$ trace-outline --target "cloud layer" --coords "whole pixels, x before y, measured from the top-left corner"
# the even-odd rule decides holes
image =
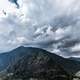
[[[80,0],[60,0],[17,0],[17,4],[20,6],[18,8],[14,1],[16,0],[9,0],[11,1],[5,0],[1,0],[4,2],[0,3],[5,5],[0,5],[0,40],[0,52],[5,52],[13,49],[17,47],[22,45],[25,46],[30,47],[30,46],[42,48],[47,50],[51,52],[53,52],[57,54],[65,57],[74,56],[80,56],[80,21]]]

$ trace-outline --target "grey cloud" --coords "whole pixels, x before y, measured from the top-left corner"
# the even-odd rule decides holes
[[[0,20],[0,41],[2,41],[2,43],[0,42],[0,50],[2,52],[11,50],[17,47],[22,45],[25,46],[30,47],[30,46],[42,48],[51,52],[53,52],[59,55],[66,57],[77,55],[80,53],[77,51],[72,51],[71,47],[73,50],[75,45],[80,43],[80,26],[79,28],[80,22],[80,16],[78,12],[80,11],[79,7],[80,5],[80,1],[72,0],[66,0],[68,1],[60,0],[27,0],[23,0],[22,3],[17,3],[19,4],[23,4],[18,8],[20,9],[16,9],[13,5],[13,9],[17,11],[14,13],[8,12],[10,13],[6,13],[6,16]],[[15,3],[14,0],[10,0],[10,1]],[[17,2],[17,0],[16,0],[16,4]],[[76,3],[76,4],[73,3],[77,2]]]

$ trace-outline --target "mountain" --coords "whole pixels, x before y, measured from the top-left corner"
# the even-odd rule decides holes
[[[20,47],[18,48],[17,48],[12,51],[0,54],[0,71],[2,71],[8,67],[8,66],[12,64],[12,65],[18,61],[21,57],[25,55],[30,54],[31,50],[30,48]],[[26,52],[27,52],[27,53],[26,54]]]
[[[63,58],[53,53],[51,53],[45,50],[37,48],[30,47],[26,47],[20,46],[22,47],[19,47],[15,49],[12,51],[5,53],[0,54],[0,71],[4,70],[5,69],[10,65],[11,65],[15,64],[18,60],[24,56],[32,55],[34,53],[39,53],[40,52],[44,54],[45,53],[49,55],[49,57],[53,59],[53,61],[54,61],[63,66],[67,71],[74,73],[78,71],[79,69],[80,71],[79,65],[80,67],[80,62],[73,60]],[[70,68],[70,71],[69,70]]]
[[[29,80],[27,79],[31,80],[29,79],[35,80],[33,79],[38,80],[54,80],[52,79],[57,80],[64,80],[65,78],[65,80],[69,79],[69,75],[64,69],[64,68],[51,58],[50,54],[46,51],[41,49],[35,48],[31,48],[31,53],[22,57],[17,63],[12,66],[12,65],[9,67],[7,71],[10,73],[14,73],[13,74],[10,78],[12,79],[10,80],[16,79]]]
[[[8,75],[6,80],[14,80],[12,79],[16,80],[16,79],[13,78],[20,78],[20,80],[26,80],[26,78],[32,78],[29,80],[54,80],[52,79],[57,80],[70,80],[68,79],[73,77],[71,77],[71,76],[78,72],[79,70],[80,72],[80,62],[78,61],[67,59],[64,58],[57,55],[53,53],[51,53],[45,50],[37,48],[29,47],[21,47],[23,46],[19,47],[12,51],[6,53],[0,54],[0,63],[1,65],[3,63],[2,67],[0,64],[0,69],[1,70],[7,69],[6,70]],[[38,78],[36,79],[31,79],[33,78]],[[9,79],[10,77],[11,79]],[[73,79],[70,79],[71,80]]]
[[[80,58],[75,57],[71,57],[67,59],[78,61],[80,61]]]

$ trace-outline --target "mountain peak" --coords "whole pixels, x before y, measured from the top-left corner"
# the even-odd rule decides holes
[[[15,78],[15,79],[18,78],[23,79],[36,78],[42,80],[47,80],[45,79],[49,80],[56,79],[58,78],[58,80],[61,79],[63,80],[65,78],[60,76],[65,76],[66,79],[67,77],[68,79],[69,75],[64,69],[62,66],[63,65],[58,64],[56,60],[55,60],[50,56],[52,56],[51,53],[48,52],[44,50],[37,48],[29,48],[31,53],[29,54],[27,54],[18,60],[18,62],[12,66],[12,64],[8,69],[9,74],[10,72],[13,73],[12,79]],[[53,54],[53,57],[56,57],[58,59],[57,55]],[[56,78],[56,74],[58,77]],[[19,49],[22,47],[18,48]]]
[[[66,59],[57,55],[53,53],[51,53],[45,50],[39,48],[31,47],[25,47],[21,46],[17,48],[12,51],[8,52],[4,54],[0,54],[0,64],[3,64],[1,65],[0,66],[0,70],[2,70],[6,69],[7,73],[13,73],[13,75],[11,76],[7,76],[10,77],[15,78],[19,78],[23,80],[25,80],[22,78],[40,78],[42,80],[42,79],[44,80],[48,79],[46,80],[53,80],[57,74],[58,77],[60,77],[60,79],[61,80],[64,80],[63,77],[61,79],[60,75],[61,77],[61,75],[66,77],[69,78],[69,76],[74,74],[78,72],[80,69],[80,62],[68,59]],[[56,79],[58,80],[60,80],[58,79]],[[67,80],[69,80],[68,78]]]

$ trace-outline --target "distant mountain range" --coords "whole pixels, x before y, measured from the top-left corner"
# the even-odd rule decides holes
[[[71,57],[67,59],[78,61],[80,61],[80,58],[78,57]]]
[[[57,55],[53,53],[51,53],[45,50],[37,48],[29,47],[21,47],[23,46],[19,47],[12,51],[6,53],[0,54],[0,71],[2,71],[6,69],[7,73],[13,73],[13,75],[9,77],[11,77],[11,80],[13,80],[13,78],[20,78],[20,80],[27,80],[25,79],[29,80],[27,78],[37,78],[37,80],[54,80],[52,79],[57,80],[70,80],[68,79],[72,77],[69,76],[73,75],[79,71],[80,71],[80,62],[78,61],[67,59],[64,58]],[[8,76],[8,79],[5,80],[10,80]],[[34,80],[36,79],[32,79]]]

